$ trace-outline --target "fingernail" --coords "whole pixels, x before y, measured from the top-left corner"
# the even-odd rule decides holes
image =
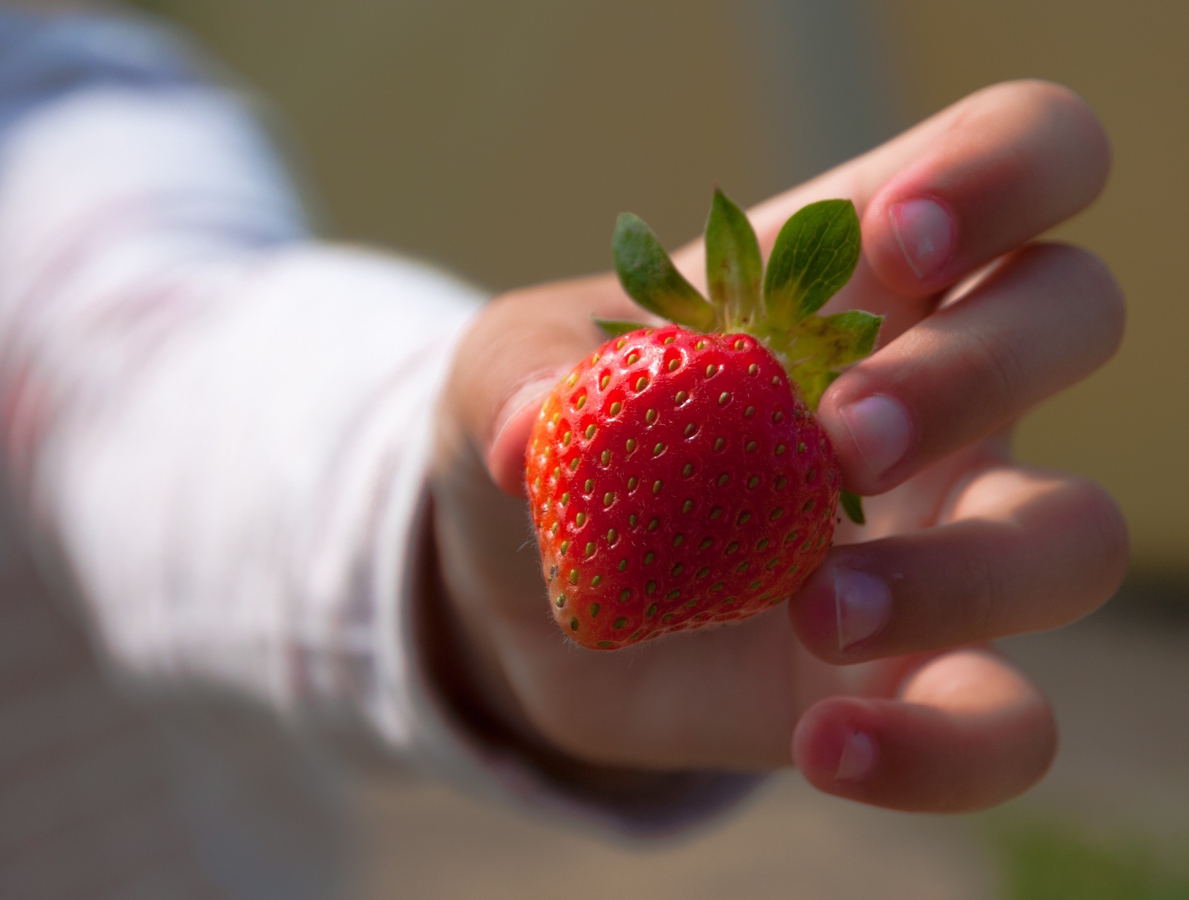
[[[882,580],[865,573],[836,568],[833,574],[839,649],[843,650],[874,635],[886,625],[891,613],[891,595],[886,585]]]
[[[852,403],[842,409],[840,415],[870,476],[874,478],[879,477],[901,460],[909,448],[912,435],[911,423],[907,411],[899,402],[885,395],[877,394]]]
[[[503,431],[528,408],[537,409],[555,385],[558,379],[550,375],[543,378],[536,378],[518,388],[504,403],[495,417],[490,446],[497,444]]]
[[[484,455],[487,469],[495,484],[504,490],[515,495],[520,493],[523,488],[525,443],[528,439],[532,426],[531,418],[558,379],[534,379],[516,391],[503,405],[495,417],[493,432]]]
[[[929,199],[915,199],[899,202],[891,207],[889,213],[893,231],[909,265],[918,278],[924,279],[936,272],[948,261],[956,243],[956,226],[949,212],[937,202]]]
[[[867,734],[855,730],[848,738],[841,753],[835,780],[852,782],[861,780],[871,774],[875,765],[877,752],[875,743]]]

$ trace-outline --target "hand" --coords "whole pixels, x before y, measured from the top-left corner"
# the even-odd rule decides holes
[[[1110,357],[1122,337],[1122,293],[1102,263],[1083,250],[1033,239],[1092,202],[1107,177],[1110,151],[1100,124],[1078,96],[1051,84],[1021,81],[983,89],[885,145],[749,212],[766,255],[785,219],[809,201],[851,197],[862,219],[864,253],[856,275],[825,311],[855,307],[886,315],[880,350],[836,380],[823,399],[819,416],[839,454],[848,488],[869,496],[867,527],[841,526],[827,562],[788,606],[743,622],[610,653],[584,651],[565,640],[550,615],[523,499],[523,455],[532,418],[549,387],[601,341],[588,316],[640,317],[610,274],[537,287],[503,295],[482,312],[461,344],[443,406],[434,494],[437,549],[452,628],[471,693],[526,743],[541,742],[586,763],[646,770],[695,768],[764,769],[796,763],[811,783],[829,793],[905,810],[959,811],[986,807],[1023,791],[1044,774],[1055,752],[1055,726],[1046,698],[982,642],[1070,623],[1110,598],[1126,568],[1127,536],[1120,513],[1100,488],[1067,474],[1012,463],[1009,448],[1012,426],[1032,405],[1087,376]],[[700,285],[701,246],[692,244],[674,257],[688,278]]]

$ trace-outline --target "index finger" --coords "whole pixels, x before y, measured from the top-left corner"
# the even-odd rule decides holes
[[[995,85],[976,92],[871,151],[748,211],[764,253],[768,253],[786,219],[807,203],[839,196],[853,200],[862,222],[863,257],[850,283],[831,301],[830,308],[860,308],[889,317],[882,334],[884,344],[927,313],[936,294],[982,266],[1084,209],[1101,191],[1110,169],[1110,149],[1103,127],[1085,101],[1067,88],[1043,81],[1017,81]],[[705,263],[700,242],[683,249],[677,264],[698,285]]]

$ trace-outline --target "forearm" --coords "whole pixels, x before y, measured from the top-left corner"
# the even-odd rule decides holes
[[[107,655],[124,670],[218,682],[282,706],[339,702],[355,681],[351,669],[374,667],[398,636],[384,632],[403,589],[403,558],[415,520],[436,387],[454,334],[476,299],[472,291],[419,265],[309,243],[299,204],[258,128],[237,97],[186,75],[175,54],[154,45],[138,55],[142,67],[79,50],[86,38],[28,32],[6,57],[11,77],[0,86],[12,114],[3,133],[0,173],[0,341],[8,475],[39,539],[71,568]],[[125,50],[145,34],[134,28],[120,42]],[[154,69],[157,50],[168,60]]]

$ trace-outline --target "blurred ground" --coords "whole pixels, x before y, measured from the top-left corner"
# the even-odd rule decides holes
[[[294,897],[323,877],[344,836],[356,855],[349,870],[351,900],[554,899],[636,898],[849,900],[860,897],[985,900],[1186,900],[1189,896],[1189,608],[1153,584],[1133,583],[1106,609],[1064,631],[1007,641],[1004,648],[1050,692],[1062,724],[1062,748],[1052,774],[1024,798],[978,817],[923,817],[872,810],[814,793],[792,772],[779,777],[734,816],[679,841],[646,847],[610,843],[566,825],[474,799],[449,786],[395,772],[347,779],[348,826],[341,832],[321,765],[306,765],[282,730],[252,707],[211,710],[177,701],[140,708],[102,683],[79,625],[59,610],[19,555],[7,556],[0,541],[0,695],[17,699],[0,718],[0,764],[35,759],[36,766],[0,783],[0,897],[58,896],[98,857],[106,868],[150,865],[166,881],[197,854],[218,869],[256,879],[252,897]],[[37,874],[41,893],[10,889],[14,868]],[[30,854],[29,840],[48,831],[56,837]],[[60,753],[62,735],[77,737],[76,752]]]
[[[1064,631],[1006,641],[1002,647],[1050,692],[1062,723],[1062,748],[1050,777],[1027,796],[987,815],[943,818],[912,816],[867,809],[815,793],[793,773],[779,777],[748,807],[726,823],[671,845],[650,849],[611,844],[540,819],[475,801],[442,784],[387,777],[357,781],[352,802],[362,844],[353,896],[370,900],[399,897],[413,900],[463,897],[589,900],[624,897],[828,900],[835,898],[960,898],[1021,897],[1003,885],[1003,847],[1018,848],[1017,833],[1047,835],[1066,822],[1106,842],[1139,840],[1155,858],[1183,858],[1189,845],[1189,625],[1133,595]],[[1057,871],[1057,885],[1078,873]],[[1103,893],[1135,900],[1142,894]],[[1068,866],[1085,867],[1083,857]]]

